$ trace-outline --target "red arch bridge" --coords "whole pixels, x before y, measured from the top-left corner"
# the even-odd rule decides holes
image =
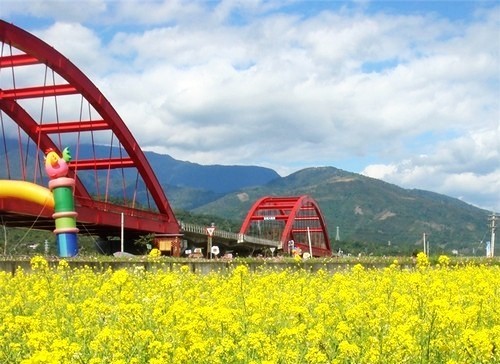
[[[156,234],[160,242],[170,243],[181,238],[200,244],[207,239],[207,228],[178,222],[159,182],[143,152],[123,120],[103,94],[80,69],[55,49],[30,33],[0,19],[0,142],[0,225],[50,230],[54,228],[51,208],[36,202],[36,198],[26,198],[16,189],[7,193],[2,181],[24,181],[40,186],[48,186],[48,179],[43,170],[45,150],[50,149],[59,152],[68,145],[72,152],[68,176],[76,180],[74,192],[76,210],[78,214],[77,225],[80,232],[103,238],[125,236],[131,240],[150,233]],[[317,204],[308,196],[294,197],[266,197],[256,202],[249,212],[239,233],[224,232],[216,229],[213,234],[213,241],[230,247],[245,246],[253,249],[274,248],[289,252],[292,246],[316,255],[331,255],[325,223]],[[34,194],[39,192],[23,192]]]

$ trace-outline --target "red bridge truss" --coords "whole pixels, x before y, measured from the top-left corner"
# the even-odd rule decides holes
[[[125,216],[124,227],[129,232],[140,234],[145,232],[175,234],[179,233],[179,226],[164,192],[139,145],[115,109],[88,77],[58,51],[33,35],[0,19],[0,134],[4,147],[0,152],[0,179],[23,180],[47,187],[48,180],[42,171],[44,162],[44,151],[51,148],[59,152],[66,146],[70,148],[73,158],[70,164],[69,176],[76,179],[75,196],[80,231],[103,236],[120,236],[121,217]],[[53,228],[52,212],[31,203],[13,198],[0,198],[3,224],[16,221],[16,226],[31,226],[34,220],[22,216],[36,216],[37,228]],[[115,200],[118,193],[120,200]]]
[[[301,196],[283,197],[270,196],[264,197],[255,202],[246,217],[241,227],[240,234],[246,234],[270,240],[280,241],[284,252],[290,252],[292,245],[296,248],[300,248],[303,252],[307,252],[311,251],[313,256],[327,256],[331,255],[331,249],[326,224],[318,205],[315,200],[306,195]]]

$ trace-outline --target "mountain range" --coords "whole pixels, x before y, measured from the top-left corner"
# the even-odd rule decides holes
[[[272,169],[256,166],[243,166],[203,165],[174,159],[170,156],[149,152],[144,152],[176,213],[186,217],[186,212],[192,216],[213,216],[227,221],[231,229],[238,230],[249,209],[257,199],[267,195],[278,196],[308,195],[316,200],[326,221],[333,248],[340,248],[348,242],[350,247],[364,248],[368,246],[385,247],[385,251],[396,253],[421,247],[424,232],[430,244],[436,251],[449,252],[456,249],[466,254],[475,254],[485,247],[482,243],[488,231],[488,212],[457,199],[433,192],[415,189],[405,189],[389,183],[332,167],[322,167],[306,168],[284,177]],[[124,174],[128,189],[135,188],[134,171],[128,170]],[[97,147],[97,155],[109,155],[109,147]],[[80,146],[81,157],[89,157],[91,148]],[[117,181],[112,184],[117,191],[111,193],[119,194],[121,183]],[[144,191],[138,191],[138,197],[145,196]],[[99,179],[106,178],[101,170]],[[94,177],[78,175],[83,179]],[[87,186],[95,185],[89,182]]]
[[[205,166],[193,163],[179,161],[167,156],[148,152],[146,155],[164,188],[170,202],[175,210],[187,210],[197,215],[210,215],[241,223],[254,202],[265,195],[284,196],[309,195],[316,200],[324,216],[333,241],[337,236],[337,227],[340,242],[333,244],[340,247],[345,240],[359,246],[367,243],[385,247],[389,251],[407,251],[421,246],[424,232],[430,245],[440,251],[460,250],[469,255],[483,248],[480,243],[487,232],[488,211],[475,207],[460,200],[433,192],[415,189],[405,189],[389,183],[332,167],[317,167],[303,169],[283,178],[271,169],[253,166]]]

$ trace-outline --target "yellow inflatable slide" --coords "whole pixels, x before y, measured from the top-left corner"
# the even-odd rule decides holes
[[[10,197],[17,198],[33,202],[39,205],[54,208],[54,201],[52,192],[47,188],[30,182],[13,180],[0,180],[0,198]]]

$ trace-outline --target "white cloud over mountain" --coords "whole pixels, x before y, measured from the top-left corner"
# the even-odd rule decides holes
[[[449,195],[488,209],[500,210],[500,7],[491,2],[479,3],[470,16],[456,18],[438,9],[407,12],[377,8],[377,2],[344,3],[336,2],[313,11],[304,3],[289,1],[223,1],[219,2],[149,1],[95,1],[70,2],[72,3],[47,1],[7,2],[0,16],[32,32],[56,48],[82,69],[110,100],[144,148],[170,154],[174,158],[206,164],[252,164],[270,167],[284,175],[308,166],[331,165],[385,180],[403,187],[425,189]]]

